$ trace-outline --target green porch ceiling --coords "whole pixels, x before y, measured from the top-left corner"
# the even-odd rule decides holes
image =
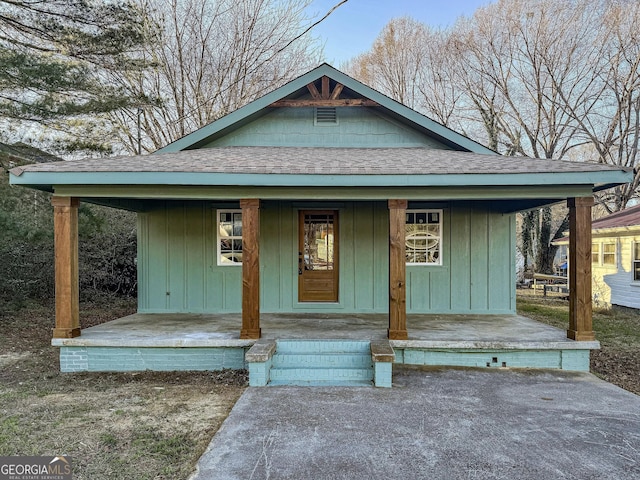
[[[120,186],[55,186],[56,195],[78,197],[83,201],[140,212],[156,210],[173,201],[197,201],[230,202],[238,208],[238,198],[258,198],[262,200],[282,200],[289,201],[304,200],[308,202],[329,200],[334,201],[366,201],[377,200],[384,201],[395,198],[404,198],[418,203],[422,202],[472,200],[482,204],[488,209],[502,213],[510,213],[564,201],[567,196],[572,197],[588,196],[592,194],[592,187],[583,185],[502,187],[465,187],[449,188],[445,187],[361,188],[336,187],[330,189],[318,187],[298,188],[294,187],[200,187],[144,185],[135,188]]]

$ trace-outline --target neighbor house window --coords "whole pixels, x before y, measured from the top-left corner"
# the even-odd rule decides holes
[[[634,242],[632,245],[633,269],[633,277],[634,281],[640,281],[640,242]]]
[[[406,264],[431,265],[441,265],[442,261],[442,252],[441,248],[442,232],[442,210],[407,210],[406,215],[405,233],[406,259]]]
[[[217,230],[218,234],[217,249],[218,265],[240,265],[242,262],[242,215],[241,210],[217,210]]]
[[[604,243],[603,246],[602,257],[602,261],[603,265],[616,265],[616,243]]]
[[[592,263],[595,264],[599,265],[600,263],[600,244],[598,243],[593,243],[592,246]]]

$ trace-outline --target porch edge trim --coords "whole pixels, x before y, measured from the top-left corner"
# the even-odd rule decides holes
[[[445,341],[441,340],[437,341],[423,340],[389,340],[390,345],[394,348],[435,349],[444,349],[448,350],[455,349],[512,350],[596,350],[600,349],[600,343],[597,341],[575,341],[571,340],[563,341],[544,342],[527,341],[523,342],[511,341],[501,342],[479,341]]]

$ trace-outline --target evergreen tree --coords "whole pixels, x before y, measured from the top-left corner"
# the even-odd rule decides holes
[[[124,71],[140,67],[135,55],[144,43],[146,37],[144,21],[134,5],[126,1],[68,0],[0,0],[0,106],[0,119],[24,129],[34,124],[51,128],[53,138],[66,144],[67,149],[87,148],[94,149],[97,145],[85,144],[82,129],[93,128],[96,116],[137,102],[116,85],[107,81],[112,71]]]

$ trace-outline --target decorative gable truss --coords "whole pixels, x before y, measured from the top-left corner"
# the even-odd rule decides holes
[[[317,80],[306,85],[312,98],[300,99],[282,99],[272,103],[269,107],[358,107],[362,106],[369,107],[380,107],[379,103],[364,97],[358,98],[340,98],[344,88],[344,85],[331,79],[326,75]],[[316,85],[318,81],[320,84],[320,91]]]

